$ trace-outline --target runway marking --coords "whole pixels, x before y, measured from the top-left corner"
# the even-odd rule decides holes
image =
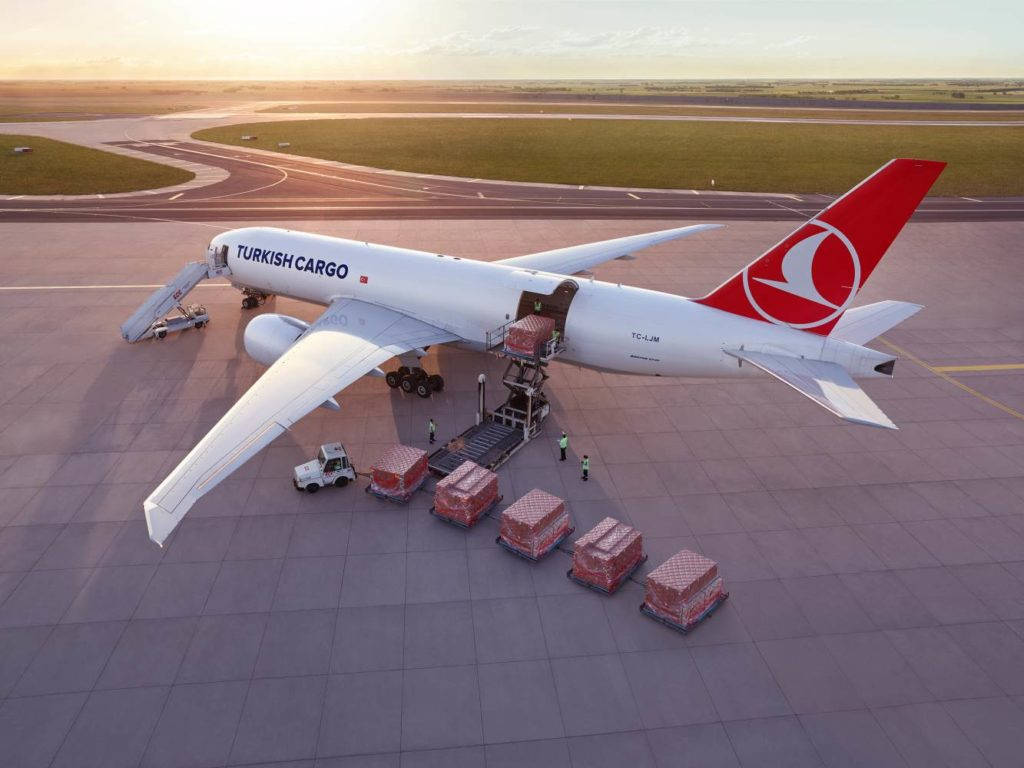
[[[987,371],[999,371],[1024,370],[1024,363],[1013,363],[1011,364],[998,364],[964,365],[934,366],[934,371],[945,372],[964,372]]]
[[[87,289],[91,290],[98,289],[108,290],[113,289],[153,289],[165,287],[164,284],[106,284],[96,285],[91,284],[87,285],[44,285],[22,286],[0,286],[0,292],[31,291],[49,291],[78,290]],[[203,288],[217,288],[234,287],[229,283],[201,283],[194,287]]]
[[[6,198],[9,201],[20,199],[26,196],[24,195],[15,195],[17,196],[13,196]]]
[[[983,201],[970,197],[961,197],[961,199],[973,202],[981,203]]]
[[[484,196],[482,192],[477,192],[477,196],[481,199],[484,199]]]
[[[632,193],[627,193],[628,198],[629,197],[637,200],[641,199],[640,197]]]
[[[944,371],[930,365],[908,351],[879,336],[879,341],[898,354],[903,356],[955,386],[988,404],[1020,420],[1024,420],[1024,414],[1002,403],[991,398],[950,376]]]
[[[183,192],[179,192],[167,200],[172,201],[179,198],[184,194]]]

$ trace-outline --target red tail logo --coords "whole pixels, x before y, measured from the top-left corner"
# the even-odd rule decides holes
[[[724,284],[697,302],[728,312],[825,335],[829,333],[845,310],[851,306],[857,294],[905,223],[946,165],[940,162],[900,159],[890,162],[771,249]]]

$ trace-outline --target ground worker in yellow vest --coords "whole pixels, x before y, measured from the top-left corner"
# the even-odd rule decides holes
[[[543,309],[543,305],[541,300],[538,297],[534,302],[534,314],[540,314]]]
[[[569,440],[565,431],[562,431],[561,436],[558,442],[561,454],[560,461],[565,461],[567,457],[566,456]]]
[[[584,481],[588,481],[590,462],[588,455],[584,455],[581,460],[582,480]]]
[[[436,430],[436,425],[432,417],[428,421],[428,431],[429,443],[433,444],[435,442]]]

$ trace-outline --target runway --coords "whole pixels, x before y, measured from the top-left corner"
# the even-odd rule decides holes
[[[129,149],[159,159],[183,160],[217,168],[228,175],[222,181],[178,192],[108,197],[95,196],[60,199],[37,199],[15,196],[0,200],[0,221],[17,222],[104,221],[221,221],[387,219],[485,219],[536,218],[638,219],[643,218],[712,220],[802,220],[814,215],[834,198],[822,195],[801,195],[705,192],[694,190],[649,190],[504,182],[435,177],[359,167],[254,150],[246,150],[192,141],[153,140],[108,142],[104,146]],[[1024,218],[1024,198],[927,198],[914,216],[913,221],[1018,221]]]

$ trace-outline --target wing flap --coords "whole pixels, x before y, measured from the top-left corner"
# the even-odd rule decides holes
[[[891,429],[899,429],[855,382],[844,368],[836,363],[775,354],[737,350],[726,350],[727,354],[748,362],[775,377],[843,419],[854,423]]]
[[[529,269],[567,275],[575,274],[608,261],[630,256],[634,252],[660,243],[677,239],[722,226],[718,224],[701,224],[573,246],[501,260],[498,263],[523,269]]]
[[[362,376],[394,356],[422,346],[456,340],[455,335],[394,311],[347,298],[334,302],[308,330],[257,381],[214,426],[143,503],[151,539],[161,545],[193,505],[200,498],[309,412]]]

